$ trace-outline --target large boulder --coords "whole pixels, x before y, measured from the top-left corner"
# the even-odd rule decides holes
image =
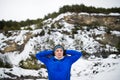
[[[37,70],[41,68],[43,66],[39,63],[38,62],[38,61],[35,57],[35,55],[31,55],[31,57],[26,59],[27,60],[24,60],[20,61],[19,65],[21,68],[28,69],[33,69]]]
[[[74,14],[76,15],[72,15],[64,16],[64,20],[69,23],[72,24],[78,24],[82,26],[83,25],[84,26],[88,25],[89,26],[105,26],[109,28],[115,30],[113,29],[117,30],[120,30],[119,26],[120,28],[120,20],[118,15],[118,17],[116,16],[103,16],[95,15],[97,16],[93,15],[82,15]]]
[[[14,42],[12,43],[3,50],[4,53],[8,52],[17,51],[17,44]]]

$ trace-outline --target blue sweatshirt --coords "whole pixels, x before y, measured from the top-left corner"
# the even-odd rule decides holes
[[[49,80],[70,80],[70,73],[72,64],[79,59],[82,55],[82,53],[74,50],[66,50],[66,52],[65,53],[71,56],[66,56],[62,59],[60,60],[56,59],[53,55],[52,57],[48,55],[52,55],[53,53],[53,51],[51,50],[46,50],[44,51],[39,52],[36,54],[36,58],[41,61],[45,64],[48,71],[48,76]]]

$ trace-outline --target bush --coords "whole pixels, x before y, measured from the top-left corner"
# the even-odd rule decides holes
[[[28,69],[33,69],[37,70],[41,68],[41,65],[37,63],[37,60],[32,58],[28,58],[28,59],[24,61],[25,60],[20,61],[19,65],[21,68]]]
[[[6,61],[0,58],[0,67],[7,68],[12,68],[14,66],[8,62],[10,61]],[[2,57],[7,60],[8,60],[7,57]]]
[[[40,36],[44,36],[45,35],[45,31],[43,29],[40,34]]]
[[[116,46],[116,47],[120,54],[120,39],[118,43]]]

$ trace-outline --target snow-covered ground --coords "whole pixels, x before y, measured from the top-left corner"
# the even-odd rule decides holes
[[[28,33],[32,33],[30,34],[34,36],[28,40],[25,45],[23,50],[19,53],[19,51],[9,52],[2,54],[0,52],[0,59],[4,60],[2,61],[4,62],[8,62],[13,65],[13,68],[0,68],[0,79],[3,78],[11,78],[16,79],[17,77],[28,76],[34,76],[38,77],[39,76],[43,78],[47,78],[47,70],[43,68],[36,70],[22,69],[24,68],[19,67],[19,64],[21,60],[25,60],[30,57],[30,54],[36,54],[37,50],[38,49],[42,50],[47,49],[51,49],[51,44],[53,47],[53,43],[52,43],[53,41],[55,45],[58,44],[64,44],[65,49],[76,49],[76,46],[79,51],[84,50],[87,52],[91,54],[97,52],[97,48],[98,50],[102,44],[101,44],[97,41],[96,40],[101,40],[101,37],[96,37],[96,39],[93,38],[93,35],[98,36],[96,35],[103,35],[107,32],[105,32],[105,28],[102,26],[96,29],[91,29],[88,31],[85,29],[86,27],[82,30],[77,30],[78,34],[74,34],[74,38],[75,39],[71,38],[71,35],[63,34],[62,30],[67,32],[70,33],[73,28],[74,28],[72,24],[69,24],[64,21],[64,20],[59,23],[65,26],[60,29],[58,29],[54,28],[49,35],[48,33],[47,35],[48,30],[51,28],[51,24],[58,20],[59,20],[65,16],[66,15],[72,15],[76,13],[66,13],[60,15],[56,18],[52,20],[53,19],[49,19],[43,22],[48,24],[44,25],[48,27],[45,29],[39,29],[31,31],[27,30],[15,31],[9,31],[12,33],[11,36],[5,36],[5,34],[1,33],[0,34],[0,50],[4,50],[6,48],[4,47],[10,46],[5,42],[8,41],[12,41],[18,44],[18,45],[22,45],[27,37],[26,34]],[[75,63],[73,65],[71,71],[71,80],[108,80],[106,79],[113,80],[120,80],[120,55],[116,56],[117,55],[110,55],[108,58],[104,59],[91,56],[91,57],[87,59],[81,58]],[[118,50],[113,46],[108,45],[110,44],[106,44],[105,49],[105,50],[116,51]],[[120,36],[120,32],[118,31],[111,31],[112,36],[113,35]],[[40,34],[42,30],[45,30],[45,35],[43,36],[35,36],[39,34]],[[114,14],[112,13],[108,15],[120,15],[120,14]],[[106,15],[104,14],[91,14],[94,15]],[[34,28],[35,24],[30,27]],[[79,13],[82,14],[86,14],[87,16],[87,13]],[[37,79],[40,80],[47,80],[45,79]],[[12,75],[12,77],[8,76],[11,75]]]
[[[73,65],[71,71],[71,80],[108,80],[106,79],[113,80],[120,80],[120,58],[115,59],[111,57],[104,59],[90,59],[88,60],[81,58],[75,63]],[[43,68],[39,70],[35,70],[23,69],[19,67],[15,66],[17,67],[9,68],[11,69],[5,68],[0,68],[0,78],[4,78],[5,77],[9,78],[10,77],[6,74],[4,73],[11,73],[18,76],[19,77],[23,76],[21,75],[27,76],[31,75],[32,76],[41,76],[47,78],[47,70]],[[47,80],[45,79],[36,79],[39,80]],[[17,77],[13,77],[14,80]],[[42,73],[42,75],[39,74]]]
[[[119,75],[120,71],[120,57],[119,59],[107,58],[108,59],[104,59],[98,60],[100,59],[96,60],[87,60],[81,59],[73,65],[72,72],[71,80],[108,80],[106,79],[111,80],[120,80],[120,76],[119,78],[120,74]]]

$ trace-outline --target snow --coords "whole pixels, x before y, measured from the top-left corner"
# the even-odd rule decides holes
[[[93,33],[95,33],[95,35],[105,34],[106,33],[104,28],[102,27],[101,27],[97,29],[89,30]]]
[[[0,40],[3,40],[1,39],[6,38],[6,35],[5,37],[3,33],[0,33]]]
[[[73,26],[75,25],[69,24],[68,23],[64,21],[65,22],[60,23],[65,26],[60,30],[62,30],[66,31],[71,32],[71,31],[74,27]]]
[[[25,39],[26,39],[26,35],[25,34],[30,31],[28,30],[20,30],[22,31],[14,32],[14,33],[12,37],[11,35],[8,39],[9,40],[13,40],[20,45],[23,44]],[[14,35],[15,33],[16,35],[15,37]]]
[[[120,16],[120,13],[111,13],[107,14],[99,13],[90,13],[92,14],[82,12],[78,14],[81,15],[90,15],[103,16]]]
[[[117,68],[113,71],[104,72],[99,74],[100,75],[95,75],[95,76],[93,80],[119,80],[120,78],[120,73],[119,75],[120,71],[119,67],[120,67],[120,66],[117,66]]]
[[[110,49],[115,52],[118,50],[114,47],[109,46],[111,45],[106,44],[106,49],[104,50],[109,51],[109,49]]]
[[[89,13],[82,12],[77,15],[89,15]]]
[[[102,72],[99,74],[95,75],[93,80],[119,80],[120,78],[120,73],[119,75],[120,71],[120,65],[115,66],[117,65],[113,66],[112,68],[108,69],[104,72]],[[120,61],[120,60],[119,59],[119,61]]]
[[[95,61],[97,60],[94,60],[90,61],[92,60],[87,60],[81,59],[75,63],[74,63],[72,67],[72,71],[71,74],[72,72],[71,80],[108,80],[106,79],[113,80],[119,80],[120,78],[119,79],[120,73],[119,75],[120,71],[120,68],[119,70],[120,66],[120,59],[116,59],[108,58],[107,59],[103,59],[99,60]]]
[[[4,42],[7,41],[13,41],[17,43],[18,45],[22,45],[24,42],[26,38],[26,34],[29,32],[30,33],[32,33],[33,37],[31,38],[26,42],[24,47],[22,51],[19,54],[19,51],[9,52],[8,52],[4,54],[0,54],[0,59],[4,60],[5,63],[7,61],[13,65],[13,68],[0,68],[0,78],[9,78],[11,77],[4,73],[11,73],[20,77],[21,75],[27,76],[31,75],[32,76],[41,76],[45,78],[47,78],[48,74],[47,75],[47,70],[43,68],[38,70],[35,70],[23,69],[19,67],[19,64],[21,60],[25,60],[28,58],[30,58],[30,54],[36,54],[36,51],[41,50],[47,49],[51,49],[52,46],[50,45],[54,45],[50,42],[50,40],[54,42],[55,46],[57,44],[64,44],[65,49],[77,49],[75,48],[76,46],[74,45],[80,46],[80,48],[76,50],[81,50],[81,49],[91,54],[97,52],[102,44],[101,44],[96,40],[100,40],[103,38],[99,37],[99,35],[103,35],[107,32],[105,32],[105,27],[101,26],[97,28],[93,29],[91,29],[88,31],[87,32],[86,27],[82,28],[85,30],[78,30],[76,34],[72,35],[71,34],[74,25],[68,23],[63,20],[61,20],[59,24],[63,25],[65,26],[60,29],[53,29],[50,34],[47,34],[48,31],[51,26],[51,24],[63,18],[67,15],[73,15],[76,13],[71,13],[67,12],[69,13],[62,14],[58,16],[59,17],[53,19],[49,19],[43,22],[44,23],[48,23],[43,27],[47,27],[47,29],[38,29],[31,31],[27,30],[15,31],[11,31],[12,35],[9,37],[6,36],[2,33],[0,33],[0,50],[4,50],[5,47],[3,46],[8,46],[8,44]],[[77,62],[73,64],[71,71],[71,80],[108,80],[106,79],[113,80],[119,80],[120,72],[120,68],[119,70],[120,64],[120,58],[115,55],[111,55],[107,58],[106,59],[100,58],[98,58],[93,55],[94,56],[91,56],[87,59],[82,58],[77,61]],[[115,47],[108,44],[105,45],[105,50],[117,51],[117,49]],[[120,32],[118,31],[111,31],[112,36],[113,35],[120,36]],[[40,34],[42,30],[45,30],[45,34],[44,36],[40,36],[37,34]],[[71,35],[65,34],[61,31],[65,31],[69,33]],[[86,13],[80,13],[81,16],[81,14],[85,15],[89,15]],[[95,15],[106,15],[104,14],[92,14]],[[30,26],[33,28],[36,26],[34,25]],[[96,39],[92,38],[97,35]],[[45,79],[36,79],[39,80],[47,80]],[[3,59],[7,56],[7,60]],[[69,37],[71,36],[74,36],[74,38]],[[37,49],[39,50],[35,50],[35,46]],[[115,14],[113,15],[117,15],[119,14]],[[37,35],[38,35],[39,36],[34,36]],[[78,40],[78,44],[77,42]]]
[[[120,36],[120,32],[118,31],[111,31],[111,34],[118,36]]]
[[[108,15],[113,16],[120,16],[120,13],[111,13]]]
[[[23,69],[19,67],[14,67],[10,69],[5,68],[7,69],[2,68],[1,67],[0,72],[4,71],[5,72],[9,73],[9,72],[18,76],[19,77],[21,77],[23,75],[27,76],[28,75],[39,76],[41,75],[39,75],[37,70],[31,70]],[[2,75],[1,78],[3,77],[4,79],[5,75],[7,78],[7,75],[3,73],[0,75]],[[34,74],[33,75],[33,73],[34,73]]]
[[[99,60],[87,60],[83,58],[80,59],[72,65],[71,74],[71,80],[108,80],[106,79],[113,80],[119,80],[120,72],[120,58],[116,59],[114,59],[110,57],[110,58],[103,59]],[[8,69],[10,68],[0,68],[0,77],[2,78],[6,77],[8,78],[10,77],[6,74],[3,73],[11,73],[20,77],[20,76],[24,75],[25,76],[33,75],[31,76],[41,76],[42,74],[42,77],[46,77],[46,79],[48,75],[46,71],[47,71],[47,70],[43,68],[39,70],[35,70],[23,69],[17,66],[13,66],[15,67]],[[36,79],[39,80],[47,80],[45,79]]]
[[[30,57],[29,55],[34,53],[35,55],[34,49],[33,51],[33,47],[32,44],[31,46],[32,42],[28,42],[25,46],[23,51],[19,54],[17,53],[19,52],[10,52],[6,54],[5,55],[9,57],[10,60],[14,67],[14,65],[19,65],[19,63],[21,60],[25,60]],[[34,43],[33,42],[33,44],[34,44]]]
[[[6,37],[3,33],[0,33],[0,49],[3,50],[3,46],[5,46],[6,45],[6,43],[3,43],[5,41]],[[2,44],[1,44],[2,43]]]
[[[56,21],[61,20],[59,19],[66,17],[64,16],[73,15],[76,13],[72,13],[68,12],[66,13],[60,14],[60,15],[53,19],[53,23]]]
[[[100,45],[98,42],[93,39],[93,37],[88,36],[91,35],[91,32],[85,30],[83,31],[79,30],[78,32],[79,33],[75,35],[75,38],[81,41],[82,44],[81,45],[83,46],[83,50],[87,51],[85,52],[93,53],[97,51],[97,47],[101,46]]]
[[[26,28],[31,28],[33,31],[36,27],[36,25],[31,25],[29,26],[21,27],[21,30],[28,29]]]
[[[43,30],[41,29],[37,29],[31,32],[34,34],[38,34]]]

